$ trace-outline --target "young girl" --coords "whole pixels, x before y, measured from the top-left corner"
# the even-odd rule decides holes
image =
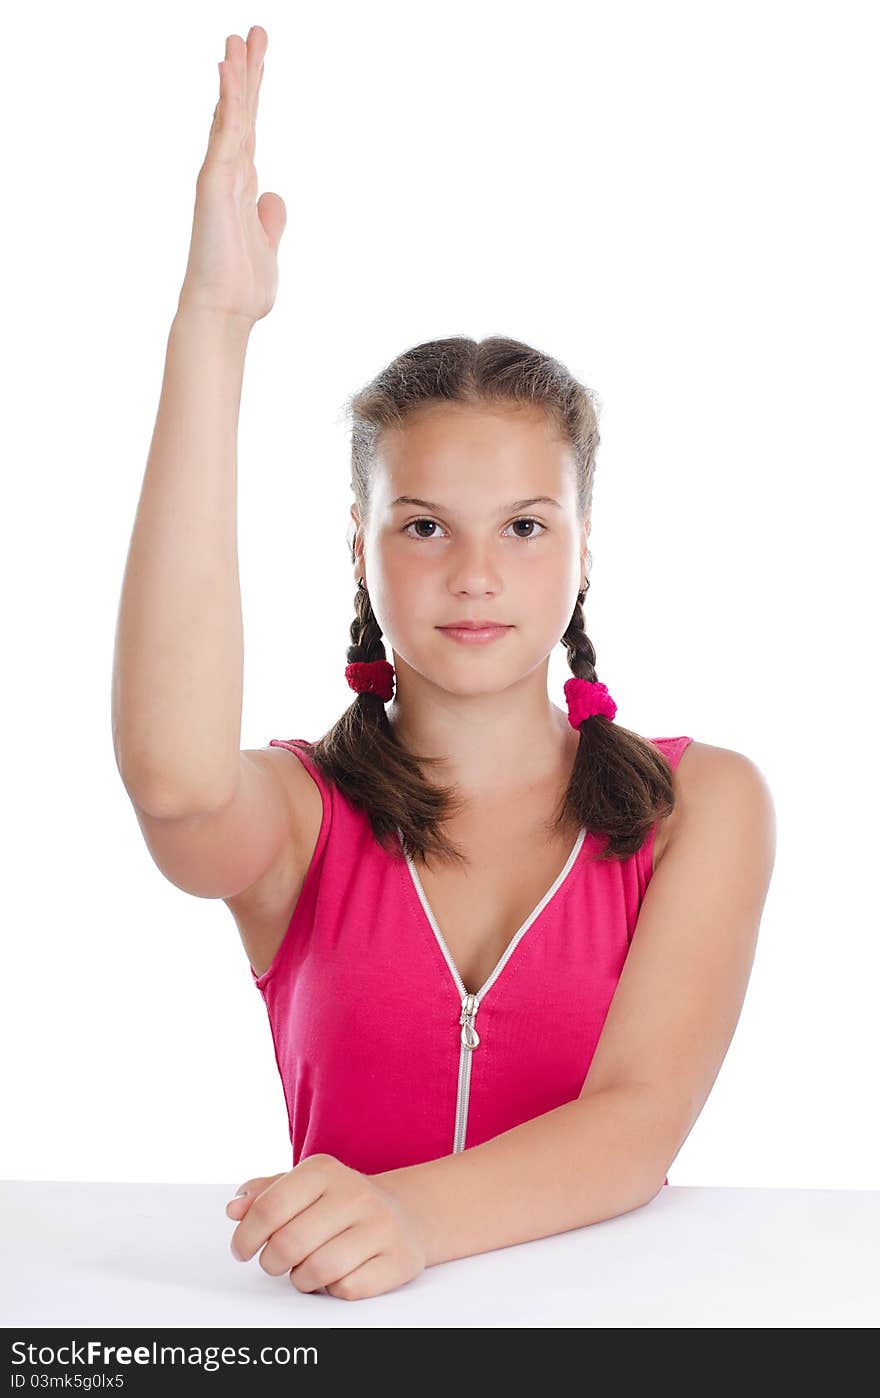
[[[680,736],[646,739],[619,723],[585,626],[593,479],[599,436],[591,395],[561,364],[517,340],[448,338],[405,351],[351,401],[355,608],[345,674],[356,698],[322,739],[275,739],[263,749],[240,751],[243,654],[235,524],[236,427],[249,331],[273,306],[286,207],[274,193],[256,199],[254,132],[267,32],[228,38],[208,151],[199,176],[189,260],[169,340],[162,396],[123,582],[114,668],[113,731],[118,766],[152,856],[171,881],[197,896],[223,898],[233,914],[267,1010],[289,1115],[293,1169],[251,1179],[226,1211],[237,1222],[231,1249],[299,1288],[354,1299],[394,1289],[433,1263],[544,1236],[639,1208],[658,1194],[723,1062],[745,993],[776,846],[772,801],[758,768],[741,754]],[[547,694],[548,659],[561,641],[572,672],[558,705]]]

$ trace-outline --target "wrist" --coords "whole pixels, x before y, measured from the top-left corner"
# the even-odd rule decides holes
[[[173,326],[191,327],[213,334],[218,334],[233,341],[247,343],[254,323],[249,317],[217,308],[179,302],[173,321]]]
[[[400,1204],[410,1219],[416,1232],[425,1260],[426,1268],[434,1265],[437,1255],[435,1242],[426,1193],[423,1186],[422,1166],[409,1166],[376,1174],[370,1177]]]

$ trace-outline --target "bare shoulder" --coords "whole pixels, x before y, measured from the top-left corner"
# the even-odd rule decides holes
[[[258,975],[270,964],[290,921],[317,844],[323,817],[322,794],[304,765],[287,747],[267,747],[242,751],[243,755],[254,764],[273,774],[285,793],[289,812],[289,834],[272,862],[255,882],[235,895],[224,900],[232,913],[251,963]]]
[[[249,760],[274,772],[282,784],[287,795],[295,829],[310,831],[316,821],[319,830],[322,816],[322,800],[320,791],[304,763],[286,747],[276,746],[267,746],[262,748],[244,751]]]
[[[739,751],[694,740],[686,747],[673,771],[674,809],[662,823],[657,836],[655,858],[655,868],[673,838],[687,825],[692,825],[695,817],[705,811],[707,803],[727,800],[732,797],[753,805],[756,820],[760,818],[762,810],[773,812],[772,796],[764,774],[756,763]]]
[[[322,822],[323,808],[321,793],[304,764],[287,747],[267,747],[245,751],[245,756],[252,762],[273,773],[285,792],[289,814],[290,837],[282,847],[275,861],[258,881],[232,899],[226,900],[231,907],[234,902],[237,909],[264,906],[267,897],[272,900],[276,888],[283,889],[292,877],[304,877],[316,846]]]
[[[736,825],[754,832],[763,832],[764,839],[775,853],[775,808],[769,784],[759,765],[746,755],[736,750],[694,741],[685,749],[674,772],[676,808],[671,817],[667,844],[699,829],[703,831],[709,826],[722,835],[726,829],[733,830]]]
[[[738,782],[752,788],[761,787],[769,794],[769,788],[760,767],[751,759],[739,751],[694,740],[684,750],[674,771],[676,789],[685,802],[704,789],[716,787],[719,782]]]

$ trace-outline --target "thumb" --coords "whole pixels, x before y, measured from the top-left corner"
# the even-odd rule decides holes
[[[239,1221],[247,1214],[255,1198],[286,1172],[279,1172],[278,1174],[266,1177],[255,1177],[244,1182],[240,1187],[236,1194],[226,1205],[227,1217]]]
[[[268,191],[259,198],[257,205],[257,212],[273,252],[276,252],[286,225],[287,215],[285,203],[279,195]]]

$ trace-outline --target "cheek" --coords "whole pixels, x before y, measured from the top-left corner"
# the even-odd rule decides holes
[[[528,606],[531,614],[548,609],[552,613],[565,606],[570,592],[573,600],[577,587],[577,572],[573,570],[567,557],[549,554],[530,562],[521,571],[516,583],[516,592]]]
[[[431,581],[431,570],[424,560],[415,560],[399,540],[392,540],[373,552],[372,567],[368,558],[367,570],[373,610],[386,636],[402,640],[420,626],[430,614],[433,607],[428,605],[428,597],[434,595],[437,586]]]
[[[408,612],[417,611],[427,596],[436,597],[438,586],[442,586],[442,574],[443,564],[438,552],[433,558],[427,551],[419,554],[417,546],[406,540],[395,540],[383,549],[377,572],[386,605],[403,617]]]
[[[406,594],[409,588],[419,586],[420,579],[426,572],[424,561],[420,562],[414,560],[405,546],[405,542],[399,539],[393,539],[385,544],[374,556],[373,574],[377,585],[381,586],[387,602],[393,603],[394,599]]]
[[[571,621],[577,602],[577,595],[580,575],[576,565],[573,569],[567,557],[550,561],[545,568],[535,569],[530,578],[528,588],[521,594],[532,631],[549,645],[561,640]]]

